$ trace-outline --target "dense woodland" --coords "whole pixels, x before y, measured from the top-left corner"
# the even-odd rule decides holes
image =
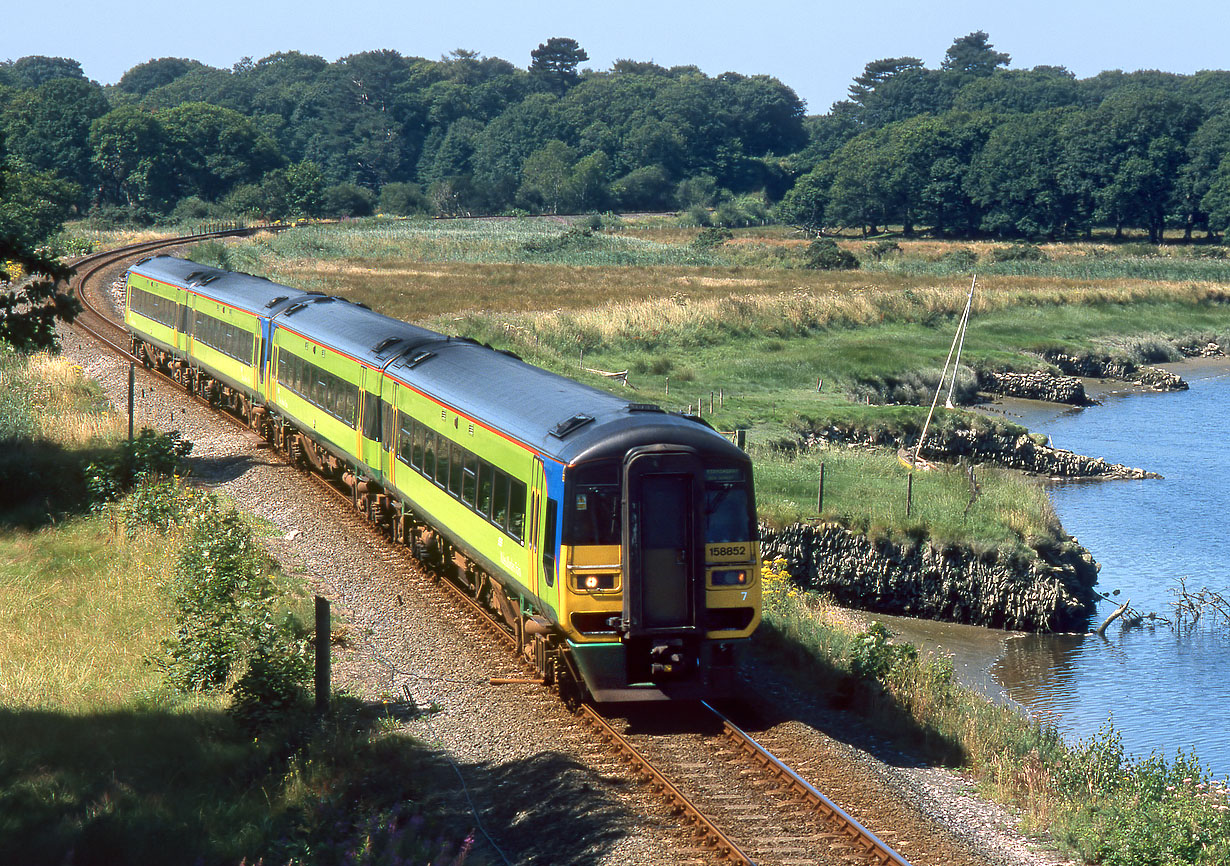
[[[179,57],[149,60],[106,88],[85,78],[78,61],[38,56],[0,63],[0,235],[38,241],[66,216],[135,223],[216,218],[423,214],[545,213],[681,209],[698,223],[738,224],[775,218],[816,231],[901,229],[905,234],[1049,238],[1085,235],[1095,227],[1143,230],[1156,242],[1166,229],[1221,233],[1230,221],[1230,73],[1107,72],[1081,81],[1061,66],[1016,71],[981,31],[954,40],[937,70],[910,56],[874,60],[826,114],[808,117],[796,92],[775,78],[619,60],[608,70],[581,69],[588,56],[575,40],[554,37],[531,51],[527,68],[460,49],[436,61],[376,50],[329,61],[290,51],[220,69]]]

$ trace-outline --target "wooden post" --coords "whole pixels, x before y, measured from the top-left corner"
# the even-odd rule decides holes
[[[740,428],[736,430],[736,446],[742,450],[746,450],[746,428]]]
[[[824,491],[824,478],[825,464],[821,461],[819,469],[818,495],[817,506],[817,514],[819,515],[823,513]]]
[[[913,472],[908,474],[907,481],[906,515],[907,519],[911,516],[912,502]]]
[[[665,392],[666,396],[669,396],[669,376],[666,376],[665,383]]]
[[[315,596],[315,619],[316,623],[315,640],[315,687],[317,712],[322,714],[328,711],[330,696],[331,665],[330,604],[327,598]]]
[[[134,437],[134,416],[135,394],[135,362],[130,362],[128,381],[128,439],[131,443]]]
[[[711,389],[709,401],[709,412],[711,416],[714,412],[714,393]]]
[[[720,387],[718,392],[719,400],[719,407],[724,407],[724,390]]]

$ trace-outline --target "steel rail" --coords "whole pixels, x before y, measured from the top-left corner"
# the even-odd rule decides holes
[[[754,862],[694,804],[674,785],[638,750],[589,704],[582,704],[579,713],[583,721],[595,728],[600,737],[619,752],[635,771],[649,779],[649,783],[660,797],[690,824],[703,845],[729,862],[743,866],[754,866]]]
[[[827,822],[849,837],[880,864],[892,864],[896,866],[911,866],[909,862],[793,770],[706,701],[701,704],[714,714],[722,722],[725,736],[744,754],[777,780],[784,782],[789,793],[816,812]]]

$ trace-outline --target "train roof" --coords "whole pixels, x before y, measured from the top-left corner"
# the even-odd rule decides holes
[[[326,346],[345,353],[377,369],[383,369],[392,358],[427,344],[447,339],[439,333],[385,316],[343,298],[316,295],[303,298],[281,311],[276,320],[276,327],[290,329]]]
[[[747,455],[703,422],[606,392],[526,363],[517,357],[466,338],[451,337],[386,316],[349,301],[279,285],[263,278],[216,269],[166,255],[141,261],[129,270],[154,279],[174,283],[258,315],[273,315],[276,324],[389,373],[411,387],[566,464],[625,454],[630,447],[671,442],[745,463]]]
[[[632,447],[665,442],[688,445],[706,453],[723,453],[735,460],[746,461],[746,455],[702,421],[663,411],[657,406],[628,400],[529,364],[517,358],[466,339],[450,338],[424,345],[396,360],[387,368],[390,375],[566,464],[605,457],[620,456]]]
[[[277,311],[304,297],[318,297],[320,293],[312,293],[275,283],[265,278],[237,272],[227,271],[166,255],[160,255],[141,260],[130,268],[130,272],[188,289],[254,315],[269,317]]]

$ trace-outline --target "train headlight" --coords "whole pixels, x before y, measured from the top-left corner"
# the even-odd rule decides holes
[[[617,575],[613,574],[588,574],[590,575],[577,576],[576,581],[578,589],[585,591],[609,591],[615,588],[617,579]]]
[[[744,569],[737,570],[719,570],[712,572],[711,580],[712,586],[745,586],[748,582],[748,572]]]

